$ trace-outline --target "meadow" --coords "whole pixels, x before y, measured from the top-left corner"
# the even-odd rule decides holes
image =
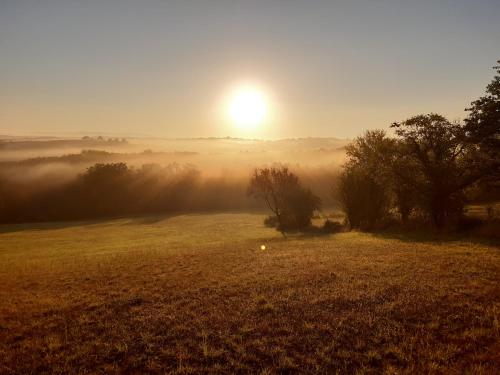
[[[498,246],[466,238],[435,239],[402,235],[350,232],[319,236],[292,235],[285,239],[276,231],[263,226],[261,214],[226,213],[138,217],[97,221],[7,225],[0,226],[0,374],[169,373],[360,373],[421,373],[494,374],[500,367],[500,253]]]

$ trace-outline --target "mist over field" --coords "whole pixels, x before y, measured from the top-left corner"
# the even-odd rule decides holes
[[[500,55],[500,1],[317,0],[313,1],[179,0],[34,1],[0,0],[0,375],[144,374],[153,375],[293,375],[297,374],[374,375],[500,375]]]
[[[84,137],[80,139],[46,139],[33,137],[26,139],[19,137],[12,137],[0,136],[0,162],[15,161],[20,161],[28,159],[36,159],[40,162],[56,162],[55,158],[80,153],[84,151],[104,151],[115,154],[113,160],[126,161],[139,163],[152,162],[192,162],[211,172],[228,168],[239,170],[271,161],[290,164],[302,164],[306,166],[325,166],[340,165],[344,160],[344,146],[350,141],[346,139],[326,138],[305,138],[274,140],[259,140],[232,138],[204,138],[168,139]],[[66,160],[76,164],[79,160]],[[51,157],[55,159],[42,160]]]
[[[246,195],[248,180],[255,167],[279,164],[288,166],[301,177],[305,186],[310,186],[322,199],[326,208],[335,204],[331,194],[335,176],[345,159],[344,147],[348,141],[332,138],[311,138],[268,141],[226,138],[196,139],[130,139],[120,138],[86,137],[81,139],[27,139],[11,138],[0,141],[0,187],[3,212],[0,219],[5,222],[72,219],[141,212],[223,210],[262,209],[263,204]],[[147,208],[143,207],[109,209],[93,213],[76,213],[75,205],[100,206],[99,200],[93,199],[86,203],[78,202],[83,197],[68,192],[91,167],[97,164],[109,165],[124,163],[131,173],[146,173],[149,182],[141,182],[141,188],[129,180],[123,180],[119,188],[129,185],[138,189],[133,196],[133,202],[151,200]],[[114,195],[112,190],[102,191],[100,199],[108,200],[107,194]],[[157,196],[163,191],[162,204],[158,203]],[[120,205],[131,205],[130,201],[116,203]],[[65,208],[64,212],[59,212],[55,207]],[[48,212],[46,206],[52,207]]]

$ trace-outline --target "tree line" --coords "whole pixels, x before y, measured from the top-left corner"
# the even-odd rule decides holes
[[[200,171],[189,165],[172,164],[165,166],[154,164],[146,164],[137,168],[130,167],[125,163],[97,163],[67,183],[52,185],[46,188],[34,186],[28,182],[17,184],[11,181],[0,181],[0,223],[7,223],[92,219],[117,216],[197,211],[243,209],[260,209],[261,203],[245,198],[246,181],[237,179],[227,179],[223,177],[202,177]]]
[[[140,215],[168,213],[223,211],[234,210],[244,211],[253,210],[261,210],[266,206],[263,201],[252,199],[245,194],[249,178],[240,174],[223,173],[215,175],[201,171],[192,165],[174,163],[166,165],[151,163],[135,166],[119,161],[119,157],[127,157],[129,154],[111,154],[101,151],[84,152],[80,154],[57,157],[30,159],[24,161],[0,163],[0,223],[13,223],[91,219],[132,215]],[[294,170],[304,182],[315,187],[315,191],[327,199],[332,173],[322,168],[298,168]],[[95,163],[79,173],[83,161]]]
[[[392,135],[383,130],[369,130],[346,147],[347,160],[339,177],[334,193],[346,216],[348,227],[366,230],[381,228],[396,222],[405,225],[431,226],[436,229],[456,228],[464,217],[464,206],[478,190],[493,192],[492,197],[500,198],[500,66],[496,66],[495,79],[487,86],[485,95],[471,103],[467,118],[462,122],[451,122],[443,116],[435,113],[414,116],[404,121],[391,124]],[[302,188],[296,176],[285,167],[257,169],[249,185],[249,194],[264,200],[272,212],[272,217],[266,220],[283,232],[294,230],[305,230],[310,227],[314,211],[320,207],[320,201],[310,190]]]

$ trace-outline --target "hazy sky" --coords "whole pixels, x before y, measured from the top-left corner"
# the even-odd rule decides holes
[[[464,107],[482,93],[493,75],[492,67],[500,57],[500,0],[367,1],[292,1],[181,0],[177,1],[72,0],[0,0],[0,133],[65,134],[81,133],[138,134],[166,137],[239,136],[274,138],[313,136],[353,137],[368,128],[380,128],[418,113],[439,112],[453,119],[464,118]],[[271,98],[272,117],[252,134],[243,134],[221,115],[221,100],[236,83],[249,80],[260,84]]]

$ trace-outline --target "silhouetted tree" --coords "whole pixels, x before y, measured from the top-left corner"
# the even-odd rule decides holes
[[[348,159],[339,180],[338,196],[351,226],[368,229],[374,227],[395,209],[399,212],[402,221],[406,222],[413,209],[417,207],[429,217],[436,228],[443,228],[446,224],[455,223],[462,217],[466,189],[487,176],[496,176],[498,169],[498,127],[489,125],[477,125],[475,134],[470,120],[468,124],[452,123],[440,115],[431,113],[427,115],[418,115],[400,123],[393,123],[397,138],[389,138],[382,130],[368,131],[345,148]],[[485,121],[495,121],[495,109]],[[483,113],[476,108],[477,116]],[[491,110],[491,102],[487,108]],[[478,119],[476,123],[483,124]]]
[[[500,65],[493,68],[497,73],[491,83],[486,86],[486,94],[471,103],[471,107],[467,109],[469,115],[465,121],[466,125],[465,127],[470,141],[476,143],[484,151],[491,154],[492,159],[496,162],[497,168],[500,161]],[[500,64],[500,60],[496,63]]]
[[[476,100],[471,103],[471,107],[467,109],[469,115],[465,120],[467,136],[468,143],[474,145],[476,152],[474,156],[478,160],[476,173],[480,174],[480,189],[489,193],[491,197],[500,198],[500,59],[497,66],[493,69],[497,72],[491,83],[487,85],[485,95]]]
[[[370,229],[378,225],[388,216],[390,207],[395,204],[405,221],[411,209],[411,199],[408,199],[406,190],[393,171],[399,166],[396,162],[396,150],[398,145],[396,140],[389,138],[383,130],[371,130],[356,139],[345,148],[348,160],[340,177],[337,192],[337,197],[346,213],[347,220],[352,228]]]
[[[392,124],[401,144],[397,157],[398,163],[405,166],[397,170],[398,176],[407,186],[413,187],[421,208],[430,215],[434,225],[438,228],[442,228],[447,222],[452,221],[460,217],[463,211],[464,201],[464,189],[479,179],[477,160],[475,157],[476,151],[473,146],[467,142],[466,131],[464,126],[458,123],[452,123],[442,116],[432,113],[427,115],[419,115],[402,122]]]
[[[318,209],[320,205],[320,200],[308,189],[302,187],[297,176],[289,171],[287,167],[274,167],[270,168],[256,169],[250,181],[248,189],[248,194],[264,201],[266,205],[272,212],[277,222],[277,229],[284,235],[286,231],[297,230],[303,230],[310,226],[314,211]]]
[[[348,222],[351,228],[372,229],[387,216],[388,206],[388,196],[386,187],[380,184],[359,165],[355,164],[347,164],[339,177],[339,181],[337,195]]]

